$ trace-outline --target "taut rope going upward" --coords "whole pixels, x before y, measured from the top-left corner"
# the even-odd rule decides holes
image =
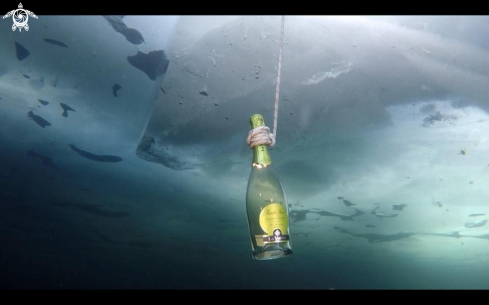
[[[275,95],[274,118],[274,124],[273,133],[270,133],[270,129],[266,126],[262,126],[251,130],[248,135],[247,140],[248,145],[252,148],[257,145],[264,144],[268,146],[274,146],[276,142],[278,114],[279,93],[280,89],[281,71],[281,63],[283,43],[284,25],[284,20],[285,16],[282,16],[281,29],[279,47],[279,51],[278,68],[276,90]]]

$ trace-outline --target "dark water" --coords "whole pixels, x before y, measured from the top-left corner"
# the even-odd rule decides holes
[[[158,185],[166,182],[136,171],[130,177],[121,165],[108,171],[92,172],[67,166],[55,172],[38,164],[22,164],[6,177],[2,177],[0,232],[2,273],[0,283],[1,289],[487,289],[488,277],[484,267],[486,256],[463,259],[452,257],[448,249],[422,250],[423,244],[441,241],[435,238],[420,240],[416,237],[381,243],[368,243],[366,239],[345,236],[332,230],[330,221],[318,224],[300,226],[301,222],[291,225],[294,253],[291,257],[269,261],[254,261],[251,257],[243,200],[212,202],[204,192],[186,193],[184,188],[163,191]],[[451,247],[469,247],[475,239],[468,238],[456,239],[449,238]],[[420,253],[431,257],[420,258]],[[482,246],[488,242],[482,239]]]

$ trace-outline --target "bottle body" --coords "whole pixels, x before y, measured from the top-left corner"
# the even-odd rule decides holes
[[[270,164],[265,166],[254,163],[251,172],[247,188],[246,205],[250,234],[253,258],[259,260],[273,259],[290,256],[293,251],[290,244],[289,217],[288,207],[286,195],[275,171],[274,167]]]

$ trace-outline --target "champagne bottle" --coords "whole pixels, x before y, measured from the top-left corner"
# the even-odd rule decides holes
[[[272,164],[267,148],[265,144],[253,146],[253,156],[251,173],[249,178],[247,190],[246,203],[247,214],[250,233],[253,258],[257,260],[264,260],[273,259],[290,256],[293,252],[290,242],[288,205],[285,192]],[[255,114],[250,117],[251,130],[260,126],[265,126],[262,115]]]

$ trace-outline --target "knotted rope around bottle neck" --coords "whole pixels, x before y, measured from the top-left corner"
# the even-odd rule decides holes
[[[265,126],[261,126],[250,130],[248,134],[247,141],[248,144],[251,149],[257,145],[261,145],[274,146],[276,141],[274,134],[270,133],[270,131],[269,127]]]

